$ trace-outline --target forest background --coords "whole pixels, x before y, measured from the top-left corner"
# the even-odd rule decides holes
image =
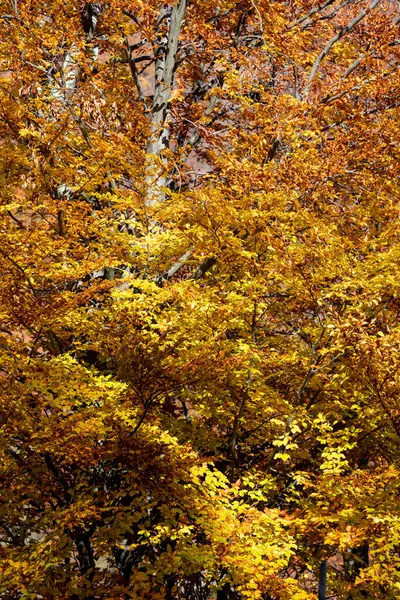
[[[400,597],[400,369],[399,28],[399,2],[388,0],[247,0],[111,1],[87,4],[71,0],[0,0],[0,173],[1,221],[0,268],[1,496],[1,599],[269,600],[396,598]]]

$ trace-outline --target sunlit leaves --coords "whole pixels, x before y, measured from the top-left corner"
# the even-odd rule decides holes
[[[153,174],[145,151],[156,107],[153,102],[155,65],[169,19],[158,20],[165,3],[113,0],[103,4],[92,40],[84,34],[78,3],[28,1],[0,3],[5,32],[0,47],[1,230],[0,261],[0,364],[3,463],[2,566],[1,598],[136,598],[154,600],[191,598],[196,590],[210,599],[221,593],[232,598],[302,600],[315,596],[320,560],[328,559],[328,595],[346,599],[355,594],[393,598],[399,594],[398,458],[400,447],[399,211],[398,160],[398,35],[394,2],[381,0],[375,12],[333,45],[306,89],[313,63],[331,37],[369,3],[330,3],[323,9],[309,1],[281,2],[190,2],[182,25],[170,98],[165,104],[170,144],[153,157]],[[148,203],[148,191],[163,176],[163,203]],[[368,543],[369,563],[354,567],[352,556]],[[132,51],[139,79],[127,60]]]

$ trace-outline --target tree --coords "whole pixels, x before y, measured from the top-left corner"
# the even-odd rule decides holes
[[[249,0],[150,2],[117,0],[95,3],[0,0],[2,27],[0,113],[1,165],[0,328],[2,429],[1,598],[136,599],[309,599],[319,598],[397,598],[400,585],[399,470],[400,418],[397,399],[400,390],[398,116],[399,52],[397,3],[389,0],[326,2]]]

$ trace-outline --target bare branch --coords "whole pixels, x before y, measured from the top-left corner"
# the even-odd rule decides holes
[[[181,256],[178,260],[167,272],[162,275],[157,276],[154,281],[157,285],[162,286],[164,282],[170,280],[187,262],[193,252],[193,248],[190,248],[185,254]]]
[[[139,26],[141,26],[141,25],[135,14],[133,12],[126,9],[124,9],[123,12],[123,14],[131,19]]]
[[[372,0],[368,8],[364,9],[347,25],[340,29],[338,33],[330,39],[315,61],[303,93],[303,98],[308,95],[312,82],[319,69],[321,63],[327,55],[336,42],[338,42],[342,37],[348,33],[362,20],[379,4],[381,0]]]
[[[251,3],[257,14],[259,22],[260,32],[260,36],[263,41],[265,46],[267,46],[266,40],[265,40],[264,36],[264,32],[263,25],[262,16],[259,9],[254,1],[255,0],[250,0]]]
[[[229,443],[229,457],[231,465],[230,466],[230,481],[233,481],[236,465],[237,446],[238,440],[239,430],[249,395],[249,389],[251,385],[253,377],[252,367],[253,363],[253,358],[251,357],[249,361],[248,374],[247,380],[243,392],[238,412],[235,414],[234,421]],[[254,310],[256,314],[256,305]]]
[[[209,269],[210,269],[216,264],[217,260],[215,257],[211,257],[204,259],[193,275],[193,279],[198,280],[196,279],[201,279]]]
[[[327,20],[331,20],[336,14],[346,6],[350,4],[359,4],[363,0],[344,0],[343,2],[334,8],[331,12],[321,15],[317,19],[310,21],[302,26],[302,29],[306,29],[309,28],[319,21]]]
[[[361,57],[359,57],[350,65],[341,78],[342,81],[348,77],[354,70],[356,70],[361,63]]]
[[[132,56],[132,47],[129,43],[127,37],[125,36],[126,49],[126,53],[129,64],[130,70],[138,92],[141,102],[145,103],[145,96],[144,91],[138,72],[136,68],[136,63]]]
[[[312,8],[307,14],[291,23],[289,27],[290,28],[292,28],[300,24],[301,24],[307,20],[312,16],[317,13],[321,12],[323,10],[327,7],[335,2],[335,0],[327,0],[326,2],[318,6]]]

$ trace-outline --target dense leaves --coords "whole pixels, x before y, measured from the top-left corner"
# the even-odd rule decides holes
[[[299,600],[325,597],[324,568],[329,598],[398,598],[400,593],[400,407],[400,354],[399,299],[400,263],[398,3],[390,0],[327,2],[247,0],[156,2],[115,0],[89,4],[68,1],[0,0],[0,138],[1,142],[0,349],[2,476],[0,597],[9,600],[28,598],[178,600]]]

